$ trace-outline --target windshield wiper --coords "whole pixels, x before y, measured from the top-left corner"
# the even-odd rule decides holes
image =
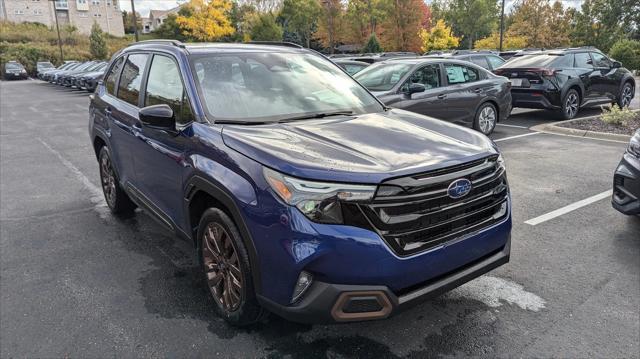
[[[274,122],[277,123],[282,123],[296,121],[298,120],[315,119],[323,118],[333,116],[348,115],[352,115],[354,111],[333,111],[335,112],[316,113],[305,115],[291,117],[282,119]]]

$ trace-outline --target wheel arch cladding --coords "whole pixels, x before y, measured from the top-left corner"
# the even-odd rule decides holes
[[[93,141],[93,146],[96,157],[97,159],[99,156],[99,155],[101,148],[107,145],[105,140],[103,139],[98,135],[96,135]]]
[[[199,175],[195,175],[187,182],[185,200],[190,230],[195,248],[199,251],[199,239],[197,235],[199,222],[202,215],[206,209],[213,207],[218,208],[228,215],[236,226],[242,238],[241,239],[248,253],[252,276],[256,293],[261,293],[261,284],[257,253],[251,234],[242,216],[240,207],[226,189],[210,180]]]

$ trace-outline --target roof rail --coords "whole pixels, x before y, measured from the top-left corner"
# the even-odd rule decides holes
[[[251,41],[246,43],[250,44],[263,45],[283,46],[287,47],[300,48],[300,49],[304,48],[304,47],[298,44],[290,42],[269,41]]]
[[[164,44],[171,45],[183,48],[185,48],[185,44],[180,41],[176,40],[164,39],[155,39],[153,40],[146,40],[135,42],[129,45],[130,46],[136,45],[139,44]]]

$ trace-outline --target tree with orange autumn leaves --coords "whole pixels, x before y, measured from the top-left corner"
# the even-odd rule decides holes
[[[201,41],[215,41],[225,36],[232,35],[235,31],[229,18],[229,13],[232,8],[232,4],[230,0],[192,0],[186,5],[190,10],[188,16],[182,15],[178,15],[175,21],[186,37]]]

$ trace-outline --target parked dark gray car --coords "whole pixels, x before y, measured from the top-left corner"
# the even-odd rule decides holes
[[[472,63],[453,59],[429,58],[419,58],[415,59],[396,59],[374,64],[353,76],[357,80],[387,105],[472,127],[486,135],[492,132],[497,122],[507,118],[511,110],[511,85],[507,78],[496,75]]]

